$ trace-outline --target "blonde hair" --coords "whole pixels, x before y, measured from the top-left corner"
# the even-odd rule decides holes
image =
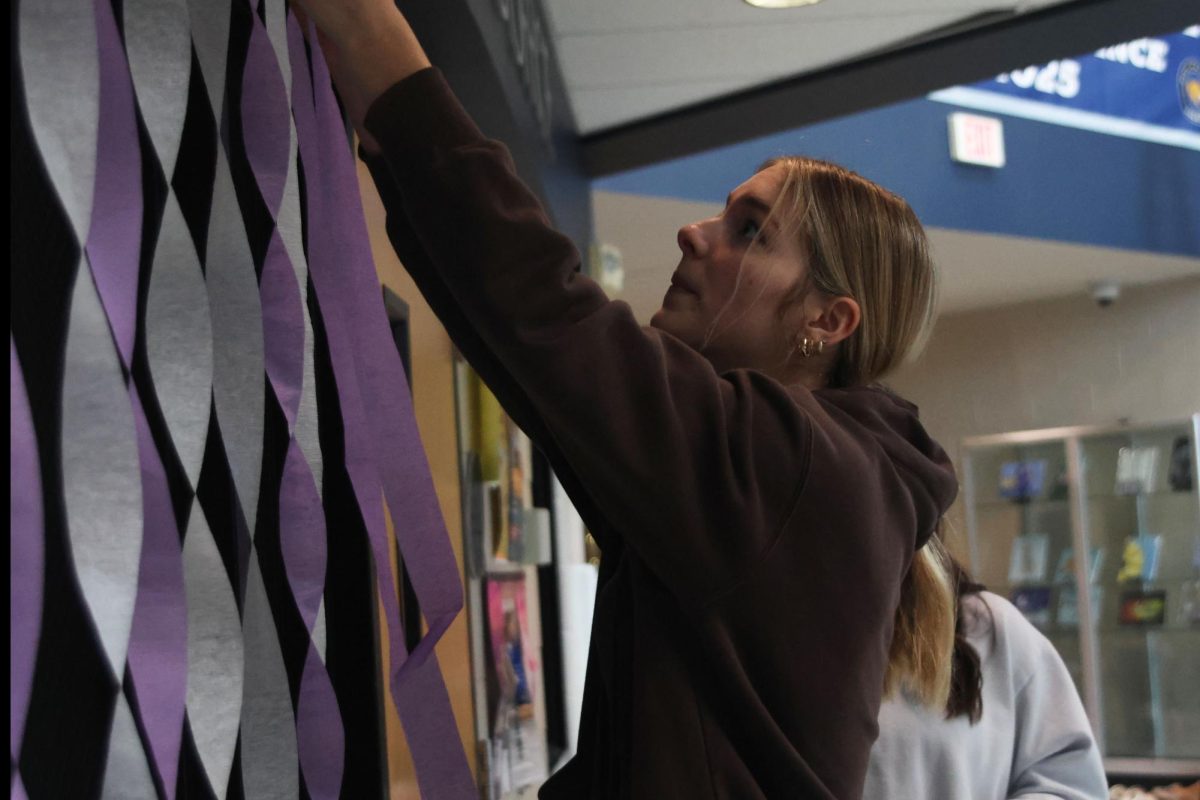
[[[837,359],[827,378],[831,388],[869,385],[920,351],[931,332],[936,301],[936,277],[924,229],[907,201],[844,167],[814,159],[790,156],[767,161],[759,171],[782,165],[787,173],[771,215],[780,221],[780,227],[799,236],[809,275],[782,304],[783,311],[813,288],[830,295],[854,298],[861,309],[859,328],[840,344]],[[950,555],[936,534],[916,554],[902,585],[884,687],[888,698],[900,690],[931,707],[946,707],[951,691],[957,619],[957,582]]]
[[[845,296],[857,301],[862,314],[858,329],[840,344],[837,361],[829,376],[829,386],[840,387],[867,385],[920,352],[932,328],[936,299],[936,277],[924,229],[906,200],[853,172],[830,162],[789,155],[766,162],[759,171],[778,166],[786,168],[786,177],[770,216],[780,218],[787,229],[794,229],[803,248],[809,275],[783,303],[785,309],[812,287],[832,296]]]
[[[891,697],[899,690],[932,708],[946,708],[950,698],[955,649],[957,610],[957,589],[951,567],[950,556],[936,534],[914,556],[911,567],[902,584],[900,602],[895,614],[894,629],[885,678],[884,697]]]

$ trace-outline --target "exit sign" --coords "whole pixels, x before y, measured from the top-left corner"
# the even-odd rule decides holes
[[[1002,122],[996,118],[958,112],[948,115],[951,159],[959,162],[996,168],[1003,167],[1005,163],[1005,155]]]

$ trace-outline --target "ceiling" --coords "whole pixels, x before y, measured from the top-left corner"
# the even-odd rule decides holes
[[[542,0],[579,133],[585,135],[780,80],[842,64],[902,46],[983,19],[999,19],[1063,3],[1059,0],[1021,0],[1007,3],[984,0],[824,0],[815,5],[789,9],[759,9],[739,0]]]
[[[741,0],[541,0],[567,90],[592,176],[632,168],[846,113],[960,82],[971,69],[991,71],[1042,61],[1065,52],[1085,52],[1109,42],[1184,27],[1194,16],[1189,3],[1172,0],[1027,0],[998,4],[982,0],[824,0],[812,6],[780,10],[755,9]],[[929,232],[941,277],[940,312],[950,314],[1085,292],[1092,281],[1113,280],[1129,286],[1200,275],[1200,259],[1033,239],[932,228]],[[620,296],[643,322],[657,309],[679,258],[674,234],[679,225],[717,213],[718,205],[596,191],[593,196],[595,241],[615,245],[623,254],[626,286]]]
[[[930,228],[928,232],[939,273],[939,310],[943,315],[1075,294],[1082,295],[1092,281],[1115,280],[1127,287],[1200,275],[1200,259],[1034,239]],[[616,296],[630,304],[637,318],[645,324],[658,308],[680,258],[675,233],[681,225],[720,213],[721,205],[599,191],[593,194],[596,239],[621,250],[625,275],[624,289]]]

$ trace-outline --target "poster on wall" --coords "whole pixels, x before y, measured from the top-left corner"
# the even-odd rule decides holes
[[[532,634],[525,576],[521,575],[490,576],[486,582],[488,641],[491,652],[492,680],[488,680],[489,692],[490,752],[492,796],[502,797],[523,787],[538,785],[547,778],[547,754],[544,731],[538,718],[539,694],[542,690],[539,647]]]

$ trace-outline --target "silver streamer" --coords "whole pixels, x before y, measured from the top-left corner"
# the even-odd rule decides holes
[[[326,659],[327,641],[326,618],[324,599],[322,599],[311,634],[313,645],[322,662],[325,663]]]
[[[168,182],[173,175],[186,114],[191,63],[191,44],[186,0],[123,0],[123,18],[128,61],[143,119]]]
[[[266,26],[267,33],[281,70],[285,86],[290,97],[292,81],[288,48],[286,21],[287,3],[283,0],[266,0],[265,6]]]
[[[131,710],[123,693],[118,693],[117,702],[110,732],[109,745],[100,800],[157,800],[158,796]]]
[[[98,44],[92,0],[39,0],[21,4],[18,24],[22,76],[31,126],[44,162],[80,244],[87,241],[93,198],[99,107]]]
[[[96,625],[112,674],[118,678],[123,674],[137,588],[143,524],[140,469],[133,416],[118,357],[87,261],[81,261],[72,294],[63,379],[62,418],[62,455],[64,492],[71,552],[82,593]]]
[[[298,756],[295,723],[289,686],[275,625],[257,559],[257,552],[252,551],[249,566],[243,624],[246,670],[241,725],[241,758],[243,783],[247,800],[292,800],[299,796]]]
[[[213,368],[212,329],[203,275],[191,236],[173,191],[168,189],[151,272],[145,323],[147,350],[154,387],[178,455],[193,489],[197,484],[207,438]],[[189,22],[185,0],[125,0],[123,6],[126,46],[134,88],[141,113],[168,182],[173,175],[186,115],[191,61]]]
[[[187,4],[192,38],[215,119],[220,126],[224,105],[224,96],[230,26],[231,4],[227,2],[213,3],[208,0],[188,0]]]
[[[168,194],[150,278],[145,320],[147,354],[155,391],[178,455],[192,487],[197,486],[207,439],[213,377],[213,335],[207,290],[194,245],[174,194]]]
[[[213,393],[217,418],[243,514],[251,534],[255,531],[263,450],[265,386],[262,313],[255,270],[229,168],[222,148],[218,146],[212,212],[209,225],[206,274],[214,344]]]
[[[202,510],[193,504],[183,549],[188,627],[187,714],[199,757],[218,800],[225,797],[231,771],[241,714],[244,670],[242,631],[233,589]]]

